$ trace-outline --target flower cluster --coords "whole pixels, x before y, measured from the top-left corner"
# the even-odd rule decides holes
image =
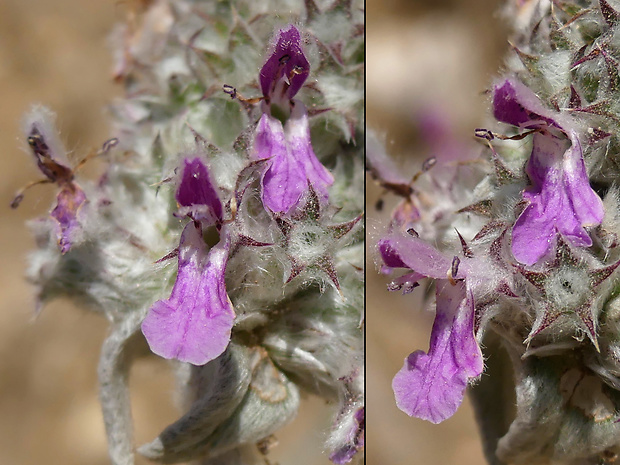
[[[326,442],[332,462],[342,464],[361,459],[364,444],[363,297],[363,233],[361,221],[363,206],[363,11],[359,2],[339,3],[321,9],[312,2],[292,2],[281,12],[275,2],[196,2],[192,0],[163,0],[148,3],[137,19],[117,28],[112,38],[117,50],[114,78],[125,86],[126,96],[112,106],[114,136],[97,154],[103,154],[108,167],[96,183],[75,179],[79,167],[70,169],[47,110],[36,107],[26,121],[26,138],[46,179],[61,188],[51,216],[31,222],[39,247],[32,255],[29,277],[37,287],[40,305],[62,295],[104,315],[110,322],[110,332],[103,346],[99,368],[100,394],[112,462],[117,465],[133,464],[131,408],[127,381],[132,362],[148,346],[154,354],[172,360],[185,394],[185,414],[149,443],[136,449],[142,455],[165,464],[193,460],[211,464],[262,463],[273,433],[296,417],[302,391],[320,396],[336,407]],[[258,91],[263,97],[243,98]]]
[[[463,144],[463,154],[458,158],[435,157],[432,170],[423,168],[413,179],[405,179],[375,139],[368,148],[372,174],[381,185],[404,199],[394,212],[388,233],[378,243],[382,272],[391,275],[404,270],[404,275],[394,277],[389,289],[409,293],[426,277],[435,285],[436,314],[428,352],[417,351],[408,356],[393,383],[397,406],[407,414],[437,423],[451,417],[461,402],[469,385],[489,463],[611,463],[619,446],[620,367],[618,325],[620,198],[617,188],[618,106],[618,55],[615,38],[620,28],[620,9],[605,0],[570,2],[508,2],[509,16],[517,21],[506,75],[493,83],[489,93],[494,122],[472,132],[488,149],[480,156]]]

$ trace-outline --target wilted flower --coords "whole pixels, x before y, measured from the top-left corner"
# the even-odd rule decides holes
[[[62,254],[67,253],[70,249],[80,231],[80,222],[78,217],[87,200],[85,193],[74,180],[74,172],[68,165],[66,158],[66,151],[58,137],[54,124],[55,116],[50,110],[42,106],[35,106],[27,116],[24,123],[27,142],[36,158],[37,166],[41,172],[47,178],[30,184],[17,194],[11,205],[13,209],[17,207],[23,198],[24,190],[36,184],[57,183],[60,189],[56,198],[56,204],[49,215],[55,220],[55,226],[58,243]]]

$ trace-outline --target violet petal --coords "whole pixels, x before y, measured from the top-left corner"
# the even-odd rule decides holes
[[[257,126],[254,148],[255,156],[260,159],[270,158],[271,164],[263,175],[262,182],[262,198],[264,207],[274,212],[286,212],[298,203],[307,186],[305,174],[291,155],[285,138],[284,129],[281,122],[267,114],[263,114]]]
[[[451,269],[452,265],[453,257],[445,255],[426,242],[419,238],[408,235],[407,236],[397,233],[393,233],[382,239],[378,244],[380,253],[385,264],[390,267],[400,267],[409,268],[427,277],[438,279],[447,279],[448,273]],[[464,263],[459,268],[458,275],[453,277],[460,279],[465,277],[468,264]]]
[[[512,235],[512,251],[516,260],[527,265],[534,265],[551,250],[556,231],[560,232],[571,244],[581,247],[589,247],[593,243],[584,226],[600,224],[604,213],[602,201],[590,186],[577,136],[571,132],[572,145],[567,148],[567,142],[548,133],[534,135],[532,153],[526,167],[526,171],[532,183],[523,193],[523,197],[530,202],[514,224]]]
[[[577,221],[569,207],[566,194],[562,188],[561,158],[565,148],[565,143],[552,135],[534,134],[533,150],[526,167],[526,171],[532,183],[523,193],[523,198],[530,202],[515,223],[512,233],[512,251],[517,261],[529,265],[534,264],[551,250],[556,232],[556,226],[560,218],[564,228],[574,230],[577,225]]]
[[[604,214],[603,202],[590,185],[582,153],[581,145],[576,134],[572,130],[569,134],[572,145],[570,149],[564,154],[563,161],[564,183],[568,197],[578,219],[582,226],[593,226],[601,224]]]
[[[553,245],[553,239],[557,231],[552,222],[541,208],[541,204],[537,202],[529,205],[523,212],[517,220],[513,228],[512,237],[512,252],[516,260],[527,265],[533,265],[548,253]]]
[[[418,350],[407,357],[403,367],[394,378],[392,386],[395,394],[397,406],[408,415],[438,423],[452,416],[462,402],[468,381],[480,375],[483,370],[483,358],[473,333],[474,321],[474,306],[471,291],[467,290],[463,281],[451,286],[447,280],[437,281],[437,312],[433,326],[428,354]]]
[[[304,107],[298,102],[285,128],[280,121],[265,113],[261,116],[255,133],[254,150],[254,157],[258,159],[270,159],[270,165],[264,174],[262,180],[262,197],[264,206],[274,212],[286,213],[298,204],[310,184],[322,200],[327,200],[328,193],[326,188],[334,182],[331,173],[319,163],[312,149],[308,124],[307,115],[304,108],[301,115],[297,114],[297,107]]]
[[[265,97],[271,97],[279,86],[284,86],[281,91],[286,98],[290,99],[294,97],[305,81],[309,73],[310,65],[304,54],[301,44],[301,36],[299,31],[294,25],[289,25],[288,27],[279,31],[269,53],[269,57],[266,61],[261,69],[259,78],[262,92]]]
[[[554,116],[553,111],[546,108],[534,93],[526,86],[520,82],[512,79],[508,79],[496,86],[494,90],[493,105],[494,115],[497,120],[503,122],[516,126],[525,127],[540,126],[541,123],[545,123],[551,126],[560,127],[557,121],[557,115]]]
[[[81,228],[78,219],[79,211],[86,201],[86,196],[84,192],[80,187],[73,183],[64,183],[57,195],[57,203],[54,209],[52,210],[51,215],[57,222],[57,233],[58,241],[62,254],[67,253],[70,249],[72,245],[75,232]]]
[[[223,353],[228,345],[235,316],[234,310],[226,292],[224,279],[230,245],[229,241],[223,239],[207,253],[200,228],[192,222],[187,225],[182,234],[179,249],[178,275],[169,299],[156,302],[150,310],[142,325],[142,330],[153,352],[167,359],[176,359],[196,365],[203,365]]]
[[[216,189],[210,179],[207,168],[200,158],[197,157],[193,159],[186,158],[183,163],[183,171],[181,176],[181,180],[176,193],[176,200],[181,206],[180,212],[184,215],[188,214],[195,220],[203,221],[208,224],[213,224],[221,222],[223,213],[222,205]]]
[[[321,163],[316,156],[312,147],[307,109],[301,102],[295,101],[291,114],[285,125],[285,133],[291,155],[295,158],[304,171],[307,180],[322,200],[327,201],[328,197],[328,188],[333,184],[334,180],[333,176]]]

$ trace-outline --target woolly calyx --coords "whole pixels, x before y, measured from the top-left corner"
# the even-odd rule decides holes
[[[350,239],[351,233],[361,219],[362,215],[340,224],[328,224],[330,217],[321,206],[321,201],[310,184],[306,196],[292,215],[278,217],[276,221],[284,239],[284,249],[291,266],[286,282],[290,282],[306,269],[315,268],[326,274],[337,290],[340,286],[334,263],[334,258],[338,244]]]
[[[599,287],[606,283],[620,265],[620,261],[603,267],[592,267],[579,260],[566,242],[559,236],[554,260],[547,264],[543,270],[533,271],[521,266],[516,267],[520,274],[539,292],[538,299],[542,308],[525,342],[529,344],[532,339],[543,331],[551,327],[562,317],[568,317],[577,321],[579,327],[583,330],[598,351],[599,345],[597,336],[599,308],[597,304]]]

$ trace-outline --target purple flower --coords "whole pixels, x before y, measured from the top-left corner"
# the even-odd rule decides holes
[[[230,245],[229,241],[221,241],[207,252],[202,235],[202,228],[191,221],[183,230],[179,247],[178,272],[176,281],[169,299],[157,301],[151,308],[142,325],[142,330],[153,352],[167,359],[176,359],[196,365],[203,365],[223,353],[229,342],[235,314],[226,292],[224,278]]]
[[[264,206],[273,212],[282,213],[287,213],[297,205],[307,191],[309,183],[323,202],[328,200],[328,188],[333,182],[333,176],[317,159],[311,144],[307,110],[301,102],[294,100],[291,115],[284,126],[280,121],[266,113],[263,114],[257,126],[253,150],[255,159],[269,159],[269,165],[262,178],[262,198]]]
[[[604,214],[602,201],[590,186],[579,139],[569,120],[545,108],[534,93],[518,81],[506,80],[494,88],[494,115],[500,121],[534,131],[532,152],[525,168],[531,184],[522,194],[527,205],[515,223],[512,233],[512,253],[519,262],[529,265],[535,264],[552,249],[557,232],[561,233],[573,246],[588,247],[592,245],[592,239],[584,227],[600,225]]]
[[[258,160],[265,159],[269,160],[262,178],[262,198],[265,208],[275,213],[287,213],[296,206],[311,185],[322,200],[327,201],[329,187],[333,182],[333,176],[318,160],[312,148],[307,108],[300,102],[292,99],[304,83],[309,73],[309,64],[303,52],[300,32],[291,24],[288,28],[280,30],[269,57],[260,71],[260,83],[265,99],[262,115],[256,129],[253,151],[253,157]],[[271,115],[271,103],[275,103],[290,112],[284,126],[280,120]]]
[[[55,115],[45,107],[36,106],[26,118],[25,127],[28,143],[36,159],[37,166],[45,178],[30,184],[17,194],[11,205],[16,209],[23,198],[23,194],[26,189],[37,184],[55,183],[61,188],[57,195],[56,203],[50,215],[56,222],[56,234],[61,253],[67,253],[71,248],[80,229],[78,216],[87,199],[85,193],[74,181],[74,173],[66,160],[66,151],[57,136],[54,127],[54,121]]]
[[[289,25],[288,28],[280,30],[270,48],[270,55],[261,69],[259,79],[262,92],[267,99],[279,101],[286,101],[292,99],[303,85],[309,74],[309,63],[305,56],[301,43],[301,36],[299,31],[294,25]]]
[[[225,273],[231,245],[225,226],[221,228],[222,218],[222,206],[216,190],[210,181],[207,169],[200,158],[184,159],[184,167],[176,197],[181,207],[179,211],[193,219],[185,228],[181,236],[178,252],[178,274],[170,297],[153,304],[142,324],[142,330],[153,352],[165,358],[176,359],[196,365],[203,365],[223,353],[229,342],[235,314],[225,288]],[[208,250],[202,235],[203,226],[215,225],[220,229],[220,242]]]
[[[438,423],[450,417],[462,402],[466,386],[470,380],[479,376],[483,370],[482,354],[474,335],[474,303],[472,287],[485,282],[485,278],[472,276],[471,268],[485,266],[472,259],[454,257],[450,258],[418,238],[394,233],[379,241],[379,248],[386,268],[408,268],[411,272],[392,283],[392,289],[413,289],[423,277],[436,279],[436,318],[432,329],[429,352],[415,351],[406,358],[403,367],[395,377],[392,384],[398,407],[409,415]]]

